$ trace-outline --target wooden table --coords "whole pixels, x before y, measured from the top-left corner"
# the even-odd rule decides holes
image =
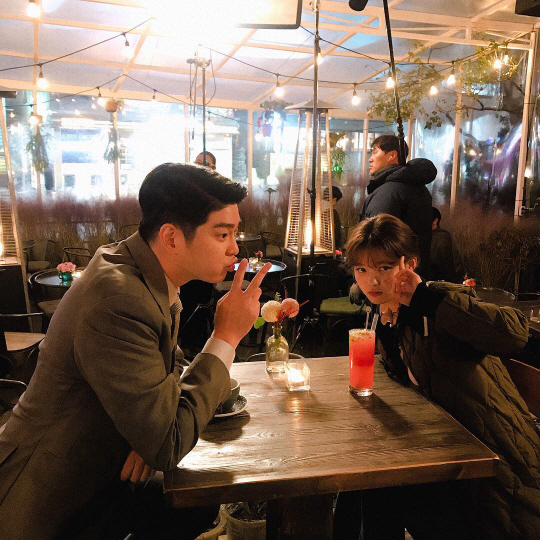
[[[329,540],[332,536],[332,492],[493,476],[498,458],[456,421],[413,389],[403,387],[387,377],[380,364],[376,362],[374,393],[370,398],[356,398],[348,392],[348,357],[307,359],[311,372],[311,392],[288,392],[281,375],[267,373],[263,362],[233,364],[232,374],[241,384],[241,394],[247,398],[247,411],[233,417],[213,421],[207,428],[193,451],[186,456],[176,469],[165,474],[164,487],[166,501],[172,506],[183,507],[248,500],[268,500],[267,539],[306,539]]]

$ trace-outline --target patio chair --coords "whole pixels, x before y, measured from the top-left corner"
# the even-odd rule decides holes
[[[499,288],[489,287],[475,287],[474,289],[479,299],[485,302],[498,304],[506,302],[512,302],[516,300],[516,296],[509,292]]]
[[[540,418],[540,369],[531,366],[513,359],[503,359],[503,363],[507,369],[512,380],[516,386],[531,412],[538,418]]]
[[[259,233],[263,244],[263,249],[264,257],[267,258],[274,259],[282,261],[283,257],[283,250],[284,240],[282,236],[276,233],[267,231],[263,231]]]
[[[17,403],[20,397],[27,387],[28,386],[21,381],[10,379],[0,378],[0,427],[6,422],[11,414],[11,411]]]
[[[44,314],[40,312],[38,313],[10,314],[0,314],[0,355],[10,363],[8,373],[0,373],[0,376],[8,375],[15,379],[28,383],[35,369],[37,361],[39,344],[45,336],[45,334],[32,331],[31,320],[39,317],[43,321]]]
[[[89,249],[84,247],[63,247],[64,254],[64,258],[80,267],[82,266],[86,266],[92,258],[92,255]]]

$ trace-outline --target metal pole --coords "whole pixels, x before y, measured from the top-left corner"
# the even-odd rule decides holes
[[[398,89],[398,84],[395,65],[390,21],[388,4],[388,0],[383,0],[388,41],[389,45],[389,49],[391,69],[394,82],[394,95],[396,107],[398,136],[399,144],[399,165],[405,165],[406,161],[406,157],[403,124],[400,108]]]
[[[206,69],[206,64],[204,60],[201,65],[202,69],[202,112],[203,118],[202,125],[203,131],[202,135],[203,145],[203,165],[207,165],[206,152],[206,79],[205,75]]]
[[[185,139],[184,144],[185,157],[184,162],[188,164],[190,160],[189,143],[189,105],[184,103],[184,135]]]
[[[114,168],[115,190],[115,199],[117,202],[120,198],[120,182],[119,157],[118,155],[114,161]],[[117,111],[112,113],[113,127],[117,135],[117,145],[118,143],[118,134],[117,115]]]
[[[456,111],[455,128],[453,158],[451,183],[450,212],[452,216],[454,213],[457,195],[457,189],[459,180],[460,166],[461,121],[462,119],[462,87],[461,74],[462,68],[460,64],[458,72],[457,83]]]
[[[368,173],[367,172],[367,158],[368,144],[369,122],[369,116],[365,116],[363,123],[363,138],[362,157],[361,180],[362,184],[361,197],[361,206],[363,206],[365,199]]]
[[[318,56],[320,51],[319,44],[320,37],[319,34],[319,0],[314,0],[313,7],[315,14],[314,56],[313,92],[313,115],[312,138],[312,182],[310,194],[311,223],[312,235],[310,247],[310,255],[314,258],[315,244],[315,235],[316,231],[315,226],[316,189],[316,180],[318,160],[318,128],[319,124],[318,107]]]
[[[534,70],[537,42],[537,32],[533,31],[530,38],[531,44],[528,55],[527,69],[525,91],[522,121],[522,126],[519,156],[518,172],[517,177],[515,201],[514,220],[515,224],[519,221],[520,213],[524,202],[523,197],[524,179],[527,156],[530,106],[532,81]]]
[[[249,122],[248,151],[247,161],[248,171],[248,175],[247,179],[248,183],[248,195],[250,198],[253,194],[253,179],[252,175],[253,163],[253,137],[254,137],[252,124],[253,118],[253,110],[248,110],[249,116]]]

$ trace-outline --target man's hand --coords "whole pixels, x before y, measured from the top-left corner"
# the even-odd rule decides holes
[[[414,272],[412,267],[406,267],[403,255],[399,261],[399,271],[396,275],[395,280],[395,294],[399,301],[399,303],[404,305],[409,306],[413,295],[417,287],[422,281],[420,277]]]
[[[240,263],[230,291],[218,301],[214,322],[214,328],[213,337],[222,339],[235,348],[243,337],[249,332],[259,314],[260,308],[259,299],[262,291],[259,287],[263,279],[271,267],[270,263],[266,264],[255,276],[246,290],[242,292],[242,283],[248,262],[245,258]]]
[[[145,464],[144,460],[133,450],[131,450],[122,469],[120,477],[123,482],[129,479],[132,483],[145,482],[154,475],[156,471]]]

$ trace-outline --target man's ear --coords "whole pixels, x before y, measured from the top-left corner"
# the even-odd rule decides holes
[[[180,228],[170,223],[166,223],[161,226],[158,235],[158,240],[161,244],[164,249],[169,252],[177,250],[185,241],[184,236]]]

